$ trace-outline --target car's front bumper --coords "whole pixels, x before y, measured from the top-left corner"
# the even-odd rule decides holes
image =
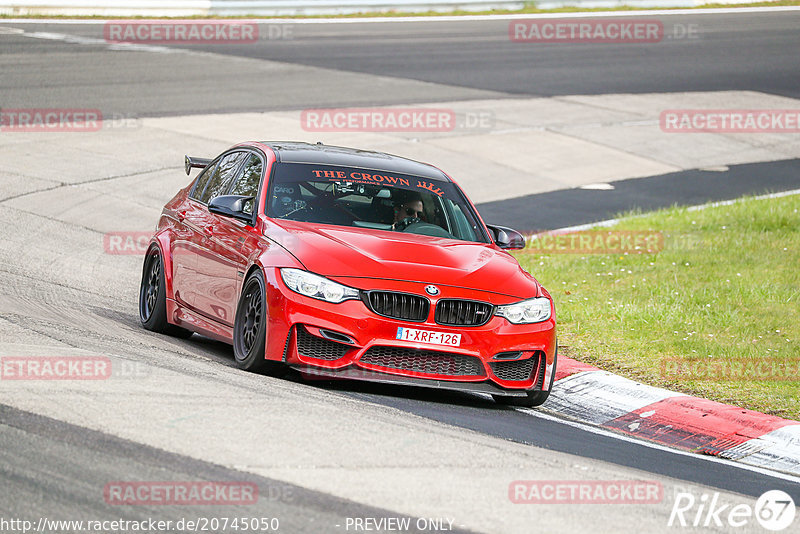
[[[360,299],[334,304],[300,295],[285,287],[276,268],[267,271],[269,327],[267,349],[267,358],[279,359],[311,376],[397,383],[516,396],[532,390],[549,390],[556,352],[556,329],[554,316],[540,324],[516,325],[495,315],[483,326],[445,326],[434,322],[434,310],[440,298],[480,300],[498,305],[511,303],[514,299],[462,288],[439,286],[442,293],[436,297],[425,296],[423,283],[382,280],[365,280],[347,281],[355,287],[410,293],[427,297],[431,302],[430,314],[426,321],[410,322],[381,316],[372,311]],[[458,347],[398,340],[398,327],[462,335]]]

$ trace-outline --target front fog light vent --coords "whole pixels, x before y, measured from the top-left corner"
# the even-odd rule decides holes
[[[354,345],[355,341],[347,335],[337,332],[325,329],[320,328],[319,332],[321,336],[332,341]]]

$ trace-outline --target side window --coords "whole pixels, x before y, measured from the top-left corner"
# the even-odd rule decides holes
[[[233,177],[241,161],[248,155],[243,152],[233,152],[221,158],[209,180],[202,194],[196,195],[196,199],[202,203],[207,204],[212,199],[224,193]]]
[[[205,189],[210,177],[213,175],[217,162],[214,162],[204,169],[197,178],[196,184],[190,195],[190,198],[197,200],[199,199]]]
[[[238,178],[234,183],[229,194],[255,197],[254,200],[248,201],[244,207],[245,212],[252,214],[255,203],[259,185],[261,178],[263,166],[260,158],[254,154],[250,154],[244,164]]]

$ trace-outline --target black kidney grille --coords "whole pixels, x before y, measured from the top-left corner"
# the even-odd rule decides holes
[[[487,303],[475,301],[455,299],[440,299],[436,305],[435,322],[442,325],[459,326],[480,326],[488,322],[492,315],[493,309],[492,305]]]
[[[351,347],[346,345],[315,336],[310,333],[302,326],[297,326],[297,348],[300,355],[305,357],[331,361],[336,360],[344,356]]]
[[[396,319],[418,322],[422,322],[427,320],[430,304],[427,298],[416,295],[403,293],[383,291],[371,291],[365,293],[364,300],[368,307],[374,312],[380,315]]]
[[[406,349],[399,347],[392,347],[377,346],[369,348],[359,361],[363,363],[399,370],[415,372],[423,374],[433,374],[449,376],[485,376],[485,370],[480,360],[472,356],[433,351]]]

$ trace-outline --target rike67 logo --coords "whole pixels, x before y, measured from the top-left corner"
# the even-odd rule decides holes
[[[752,525],[754,519],[762,527],[770,531],[783,531],[793,524],[796,513],[795,503],[790,495],[780,490],[770,490],[761,495],[753,506],[743,503],[734,504],[722,502],[719,493],[715,492],[711,495],[704,493],[697,499],[694,494],[685,492],[677,493],[668,522],[668,527],[714,527],[727,529]]]

